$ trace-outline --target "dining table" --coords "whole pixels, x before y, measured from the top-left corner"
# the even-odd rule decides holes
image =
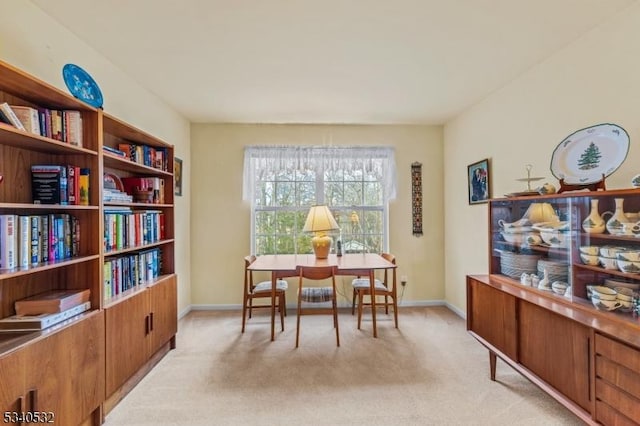
[[[310,267],[316,267],[335,266],[334,275],[368,277],[370,285],[373,337],[377,337],[375,294],[375,270],[396,268],[395,264],[383,258],[380,254],[372,253],[348,253],[341,256],[332,253],[326,259],[319,259],[313,254],[290,254],[260,255],[247,269],[254,271],[270,271],[272,285],[271,294],[271,341],[275,341],[276,283],[279,279],[299,276],[297,268],[301,266]]]

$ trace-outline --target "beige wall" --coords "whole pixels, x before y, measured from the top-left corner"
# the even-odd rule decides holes
[[[638,141],[640,137],[640,4],[636,4],[599,26],[455,119],[446,124],[444,132],[445,148],[445,251],[446,301],[461,310],[466,309],[465,288],[465,275],[471,273],[486,273],[488,269],[487,234],[487,205],[468,205],[466,187],[466,165],[490,156],[492,163],[493,194],[497,197],[509,192],[525,190],[524,183],[514,180],[526,176],[525,163],[533,164],[533,175],[546,177],[546,181],[559,186],[549,168],[552,153],[558,143],[575,130],[605,122],[615,123],[626,129],[630,136],[631,144],[628,157],[619,170],[607,179],[607,188],[629,188],[631,177],[640,172]]]
[[[179,311],[184,312],[189,306],[191,297],[190,292],[189,238],[190,180],[190,129],[188,121],[152,94],[144,89],[70,32],[29,2],[20,0],[3,1],[0,16],[0,59],[17,67],[68,93],[62,78],[62,67],[67,63],[77,64],[89,72],[100,86],[103,95],[105,111],[176,146],[176,155],[184,159],[183,183],[186,190],[183,197],[176,197],[176,271],[179,277],[178,303]]]
[[[191,211],[192,235],[192,303],[201,307],[211,305],[238,306],[242,301],[243,258],[250,251],[250,206],[242,200],[242,175],[244,146],[265,144],[336,145],[386,145],[395,147],[398,173],[398,197],[390,203],[390,250],[397,255],[400,274],[409,276],[403,300],[408,303],[443,300],[444,296],[443,275],[443,209],[442,128],[423,126],[271,125],[220,125],[194,124],[191,129],[192,143],[192,207]],[[417,161],[423,164],[424,222],[424,237],[413,237],[411,223],[411,189],[410,164]],[[295,300],[293,284],[290,288],[289,302]],[[351,283],[345,277],[344,284]]]

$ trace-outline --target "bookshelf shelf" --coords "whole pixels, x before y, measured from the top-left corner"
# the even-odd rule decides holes
[[[0,126],[0,137],[2,141],[2,145],[11,146],[18,148],[46,153],[53,154],[65,154],[92,155],[97,156],[97,152],[93,150],[81,147],[74,146],[64,142],[60,142],[43,136],[40,136],[10,127],[6,126]]]
[[[173,168],[174,146],[89,105],[7,63],[0,61],[0,103],[24,107],[19,111],[37,113],[40,120],[48,120],[47,114],[56,114],[71,124],[52,137],[41,136],[0,123],[0,171],[4,179],[0,184],[0,217],[48,217],[52,220],[62,216],[78,239],[67,239],[67,227],[64,231],[65,248],[60,260],[7,268],[0,264],[0,319],[16,315],[14,302],[52,290],[89,290],[92,309],[38,332],[0,332],[0,409],[5,412],[35,410],[57,412],[56,423],[68,425],[99,425],[106,414],[143,376],[153,365],[151,361],[175,346],[177,327],[177,279],[175,271]],[[156,242],[107,253],[104,246],[105,210],[110,207],[129,207],[133,210],[159,210],[163,213],[165,238]],[[68,166],[70,171],[89,168],[88,205],[33,204],[31,165]],[[105,267],[118,258],[143,258],[145,251],[158,254],[153,276],[160,275],[149,283],[144,283],[110,298],[105,297]],[[144,177],[161,184],[163,204],[103,202],[103,172],[125,177]],[[164,169],[146,166],[105,153],[103,147],[117,148],[120,143],[143,145],[158,153],[152,164],[162,165]],[[38,393],[38,407],[31,406],[33,388],[44,390]],[[38,234],[29,242],[37,246],[43,237],[38,227]],[[123,333],[137,341],[123,347]],[[77,404],[77,394],[87,395],[81,404]],[[0,240],[6,238],[0,225]],[[65,249],[71,245],[72,258]],[[74,145],[58,139],[74,140]],[[139,334],[146,327],[147,334]]]

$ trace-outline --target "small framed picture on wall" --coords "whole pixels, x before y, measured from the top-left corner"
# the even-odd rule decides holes
[[[182,196],[182,170],[183,160],[175,156],[174,161],[174,183],[175,187],[174,190],[174,194],[178,196]]]
[[[484,159],[468,166],[467,174],[468,190],[468,198],[469,204],[475,204],[487,202],[491,196],[490,191],[491,186],[490,177],[490,170],[489,159]]]

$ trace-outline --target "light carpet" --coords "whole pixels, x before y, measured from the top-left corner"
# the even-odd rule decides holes
[[[341,311],[339,318],[341,346],[336,348],[331,316],[302,316],[300,348],[295,349],[296,311],[289,311],[283,332],[277,327],[276,341],[271,342],[268,313],[263,310],[249,320],[245,334],[241,333],[241,315],[239,311],[193,311],[179,321],[177,345],[106,417],[105,426],[150,425],[502,425],[581,425],[581,421],[526,379],[499,360],[496,383],[489,380],[489,352],[466,332],[465,321],[445,307],[400,308],[399,329],[394,329],[392,315],[378,314],[378,338],[373,338],[370,314],[363,321],[362,331],[356,329],[356,318],[347,310]]]

